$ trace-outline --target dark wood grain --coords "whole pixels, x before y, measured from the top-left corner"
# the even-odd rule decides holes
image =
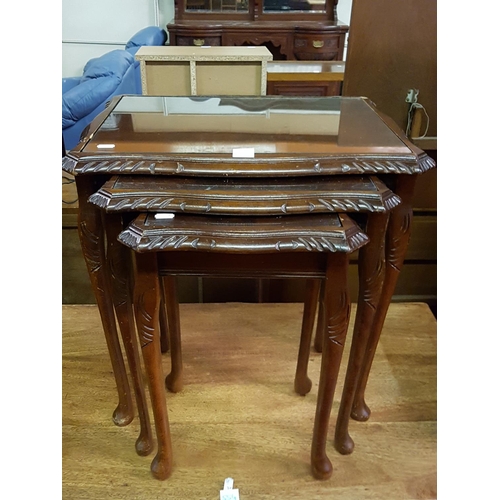
[[[240,253],[256,252],[263,253],[288,252],[346,252],[351,253],[367,243],[368,239],[351,219],[342,214],[275,217],[228,217],[175,215],[174,219],[157,219],[151,214],[140,214],[119,236],[119,241],[137,252],[164,251],[168,250],[185,251],[197,250],[207,252]]]
[[[265,45],[271,52],[276,60],[341,60],[348,26],[337,21],[336,7],[339,0],[326,0],[324,8],[317,10],[295,10],[282,11],[265,9],[262,0],[249,0],[247,9],[235,10],[212,11],[209,6],[194,10],[186,7],[186,0],[176,0],[175,5],[175,18],[166,26],[170,36],[170,45],[220,46]]]
[[[136,255],[136,279],[134,295],[135,316],[147,377],[152,405],[157,438],[157,452],[151,464],[151,470],[154,477],[160,480],[168,479],[172,470],[172,449],[166,402],[166,397],[161,362],[161,348],[160,343],[159,320],[160,289],[156,259],[141,255]]]
[[[114,176],[96,193],[88,200],[109,212],[137,211],[146,212],[174,212],[198,214],[203,213],[225,215],[273,215],[309,213],[346,212],[384,212],[392,209],[399,203],[399,199],[375,176],[350,176],[320,177],[299,181],[295,179],[280,179],[271,184],[265,183],[250,179],[187,178]]]
[[[134,391],[140,424],[140,433],[135,445],[137,453],[144,456],[149,454],[153,449],[153,438],[143,381],[140,360],[140,355],[136,332],[132,301],[133,285],[131,281],[132,274],[130,270],[132,266],[131,255],[127,248],[120,244],[117,239],[122,225],[122,217],[118,214],[113,214],[104,218],[106,227],[107,253],[107,261],[111,276],[112,294],[115,312],[127,358]]]
[[[153,475],[158,479],[165,479],[170,474],[172,459],[168,446],[170,442],[163,385],[158,386],[161,374],[160,343],[158,321],[160,298],[159,276],[173,277],[184,272],[218,276],[241,275],[241,268],[247,268],[250,275],[261,275],[265,270],[270,277],[290,273],[289,277],[304,277],[315,267],[320,278],[325,279],[324,309],[326,319],[321,374],[311,452],[312,474],[319,479],[328,479],[332,473],[331,463],[326,454],[326,444],[331,408],[349,320],[350,303],[347,285],[348,254],[357,248],[344,243],[350,239],[362,247],[368,240],[356,224],[345,215],[313,216],[287,217],[286,230],[293,232],[293,223],[302,224],[300,230],[306,240],[317,239],[317,227],[328,228],[328,234],[338,240],[336,246],[312,247],[299,246],[296,253],[282,250],[275,245],[273,252],[263,253],[261,247],[252,243],[256,238],[275,238],[277,225],[282,230],[281,218],[228,218],[205,216],[178,216],[171,220],[156,220],[150,215],[140,214],[119,237],[120,241],[131,244],[137,255],[135,303],[137,324],[147,371],[160,450],[152,464]],[[176,231],[190,229],[192,233],[217,239],[217,245],[208,249],[192,247],[183,253],[181,245],[146,244],[141,246],[140,239],[134,242],[128,237],[131,228],[137,233],[150,231],[158,242],[169,240]],[[172,356],[172,371],[167,380],[167,386],[176,393],[182,383],[182,363],[178,325],[172,328],[169,322]],[[166,297],[167,309],[178,307],[174,294]],[[306,380],[307,374],[299,361],[297,381]],[[311,293],[317,296],[318,280],[311,280]],[[310,336],[301,345],[301,351],[309,350]],[[211,254],[221,258],[216,260],[204,258]],[[308,314],[306,325],[311,323],[312,314]],[[212,251],[220,244],[224,251]],[[271,260],[278,254],[279,262]],[[178,259],[185,254],[187,259]],[[295,262],[289,266],[290,258]],[[315,258],[319,253],[321,260]]]
[[[113,414],[113,419],[116,425],[122,426],[127,425],[134,419],[133,407],[131,393],[117,331],[115,320],[110,277],[106,258],[104,229],[101,217],[101,211],[94,205],[90,204],[87,200],[99,184],[91,177],[78,177],[76,181],[79,200],[78,228],[81,245],[88,272],[101,317],[104,334],[117,387],[119,402]]]

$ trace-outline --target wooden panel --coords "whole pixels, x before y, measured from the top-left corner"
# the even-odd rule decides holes
[[[203,278],[203,302],[207,303],[240,302],[257,303],[259,296],[259,284],[257,279],[218,278]]]
[[[76,227],[77,222],[78,204],[78,197],[74,177],[70,174],[63,172],[62,179],[62,227]]]
[[[431,302],[435,302],[437,295],[437,268],[436,264],[418,264],[407,263],[403,266],[392,301],[399,301],[404,300],[408,301]],[[269,287],[268,298],[269,302],[303,302],[305,297],[305,280],[297,279],[293,280],[269,280]],[[357,302],[358,287],[357,264],[351,263],[349,267],[348,280],[350,297],[353,302]]]
[[[418,213],[414,215],[411,231],[410,241],[405,259],[407,261],[437,261],[437,215],[419,215]]]
[[[262,75],[262,68],[260,63],[231,61],[226,63],[222,62],[215,63],[207,62],[198,62],[196,65],[196,85],[197,95],[261,95]]]
[[[384,0],[353,0],[350,30],[343,91],[343,96],[366,96],[376,103],[378,109],[393,118],[400,127],[405,131],[409,106],[405,101],[408,89],[419,89],[418,102],[425,106],[431,120],[427,136],[437,136],[436,82],[437,78],[437,66],[436,62],[437,38],[436,0],[408,0],[404,1]]]
[[[95,303],[95,298],[90,283],[90,281],[81,248],[78,233],[76,229],[62,229],[62,304],[90,304]]]
[[[272,81],[268,81],[267,88],[267,95],[300,96],[316,96],[320,97],[325,96],[331,96],[340,95],[341,82],[313,81],[286,81],[282,82]]]
[[[142,86],[147,90],[147,95],[163,95],[182,96],[191,95],[190,67],[189,62],[174,62],[150,61],[142,64],[146,64],[145,69],[147,87]]]
[[[418,177],[416,183],[413,201],[413,206],[416,211],[421,210],[437,210],[437,169],[434,169],[426,172]],[[425,151],[437,161],[437,152]]]

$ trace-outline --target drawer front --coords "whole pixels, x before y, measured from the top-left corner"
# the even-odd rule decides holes
[[[273,82],[268,81],[267,86],[267,93],[270,95],[297,96],[315,96],[319,97],[340,95],[340,90],[341,82]]]
[[[176,40],[177,46],[221,46],[221,36],[206,36],[208,37],[200,36],[178,36]]]
[[[301,34],[294,37],[294,51],[295,57],[299,60],[340,60],[342,55],[340,40],[342,36],[336,35],[329,36],[310,34]]]

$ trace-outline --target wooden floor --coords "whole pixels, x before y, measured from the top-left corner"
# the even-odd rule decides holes
[[[391,305],[372,371],[367,397],[373,415],[367,423],[351,422],[351,433],[357,447],[351,456],[343,456],[335,452],[330,436],[327,451],[334,466],[333,478],[322,483],[310,475],[309,454],[318,384],[320,355],[312,351],[310,358],[310,374],[314,386],[308,396],[300,397],[292,391],[302,312],[301,304],[180,304],[186,386],[180,394],[167,394],[174,458],[172,477],[160,483],[151,476],[149,466],[153,455],[141,458],[135,453],[134,444],[138,431],[137,418],[125,428],[117,428],[110,420],[117,398],[97,308],[91,305],[63,306],[63,496],[64,500],[195,499],[218,499],[225,477],[232,477],[242,500],[269,499],[296,499],[391,500],[436,498],[436,321],[426,304],[405,303]],[[332,437],[349,347],[347,343],[332,415]],[[164,371],[169,372],[169,356],[164,356]]]

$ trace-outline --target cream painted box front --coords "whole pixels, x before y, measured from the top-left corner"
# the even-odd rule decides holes
[[[136,54],[136,59],[140,62],[142,90],[143,95],[168,96],[213,95],[265,95],[267,83],[267,62],[272,60],[272,55],[266,47],[184,47],[172,46],[166,47],[142,46]]]

